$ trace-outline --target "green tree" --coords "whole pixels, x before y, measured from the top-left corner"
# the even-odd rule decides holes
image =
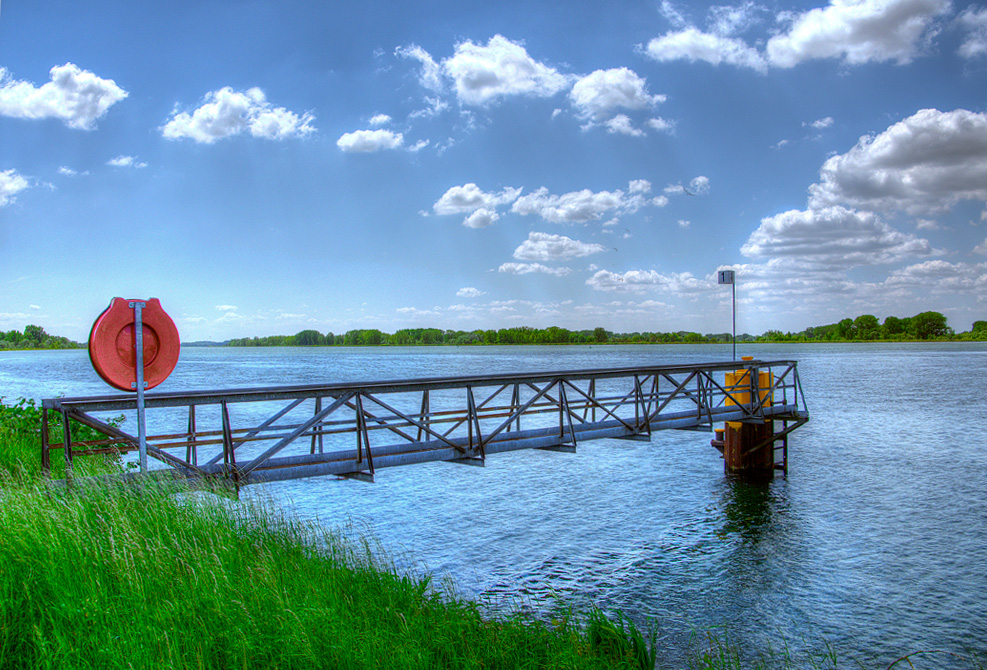
[[[596,342],[601,343],[608,341],[609,335],[605,328],[601,327],[596,327],[593,332],[593,337]]]
[[[856,331],[856,338],[862,340],[877,339],[880,334],[880,329],[878,319],[872,315],[866,314],[857,317],[854,321],[854,327]]]
[[[971,330],[973,332],[987,332],[987,321],[982,320],[974,321]]]
[[[932,311],[926,311],[911,318],[912,326],[915,336],[920,339],[926,340],[937,337],[949,335],[953,331],[948,327],[946,317],[940,313]]]
[[[908,325],[907,321],[894,316],[888,316],[885,320],[882,326],[883,333],[886,338],[890,338],[896,335],[900,335],[906,333],[908,330]]]
[[[322,345],[326,342],[320,332],[315,330],[302,330],[294,336],[294,343],[298,346],[317,346]]]
[[[25,338],[35,343],[40,344],[46,339],[47,335],[42,327],[34,325],[29,325],[25,327],[24,332]]]

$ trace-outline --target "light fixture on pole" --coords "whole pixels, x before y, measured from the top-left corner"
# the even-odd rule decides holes
[[[720,270],[718,273],[718,284],[723,285],[727,284],[731,285],[732,293],[732,303],[733,325],[732,331],[733,351],[733,360],[737,360],[736,353],[736,301],[735,278],[735,271],[731,270]]]

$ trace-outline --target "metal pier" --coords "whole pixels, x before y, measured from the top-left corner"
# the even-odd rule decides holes
[[[488,456],[507,451],[534,449],[574,452],[580,442],[602,438],[651,439],[654,432],[667,429],[711,430],[714,423],[728,421],[772,426],[767,439],[749,449],[772,449],[771,465],[787,469],[787,436],[809,419],[795,361],[752,361],[423,379],[168,393],[145,394],[148,432],[168,430],[146,436],[147,455],[159,463],[147,476],[195,481],[223,480],[236,486],[327,475],[371,481],[382,468],[436,461],[482,465]],[[136,412],[134,395],[43,399],[42,466],[49,472],[53,452],[61,451],[69,477],[74,459],[84,455],[137,451],[139,438],[109,424],[104,415]],[[71,423],[93,427],[108,436],[104,441],[72,441]],[[48,437],[48,412],[62,414],[63,441],[54,444]],[[743,389],[727,384],[726,374],[749,369]],[[771,379],[769,388],[756,387],[762,379]]]

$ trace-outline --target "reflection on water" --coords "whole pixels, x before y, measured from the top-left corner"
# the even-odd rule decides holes
[[[733,533],[740,535],[743,539],[756,544],[770,527],[773,515],[778,507],[784,503],[775,493],[771,486],[771,480],[766,478],[759,481],[733,476],[726,478],[727,485],[721,502],[724,521],[720,537]],[[777,513],[784,513],[779,508]]]

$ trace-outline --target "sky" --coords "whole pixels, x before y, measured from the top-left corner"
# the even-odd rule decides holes
[[[96,3],[8,0],[0,5],[0,331],[36,325],[81,342],[111,298],[159,298],[185,341],[295,333],[424,327],[460,330],[558,326],[574,330],[730,332],[732,287],[717,284],[717,269],[736,271],[737,332],[794,331],[863,314],[905,316],[940,310],[959,333],[987,315],[987,5],[943,0],[883,0],[710,4],[698,2],[349,2],[286,0],[106,1]]]

